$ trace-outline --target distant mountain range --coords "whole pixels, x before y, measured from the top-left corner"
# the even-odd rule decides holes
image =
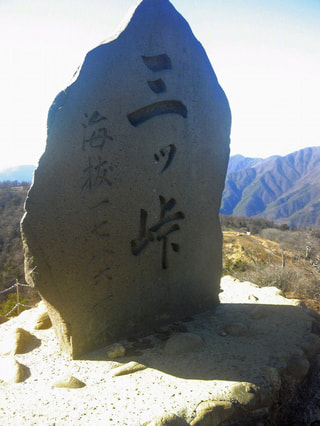
[[[220,212],[222,214],[252,217],[256,216],[282,223],[286,223],[291,227],[315,226],[320,228],[320,147],[303,149],[283,157],[273,156],[266,159],[248,158],[239,155],[233,156],[230,159]]]
[[[279,156],[273,156],[266,159],[254,158],[248,158],[241,155],[230,156],[227,175],[221,206],[220,213],[226,215],[244,216],[248,217],[257,216],[280,223],[285,223],[292,227],[300,227],[311,226],[320,227],[320,147],[312,147],[303,149],[283,157]],[[20,181],[31,182],[35,166],[21,166],[0,171],[0,181]]]

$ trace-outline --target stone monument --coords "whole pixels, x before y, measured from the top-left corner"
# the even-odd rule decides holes
[[[229,139],[231,119],[229,105],[202,46],[195,38],[188,24],[168,0],[142,0],[124,30],[112,40],[99,46],[88,53],[72,84],[58,95],[49,110],[47,145],[34,176],[34,180],[25,204],[26,212],[21,224],[25,255],[26,281],[37,289],[48,307],[50,317],[63,350],[76,358],[89,351],[116,341],[124,336],[136,335],[160,324],[211,308],[218,303],[219,284],[221,272],[222,238],[218,215],[229,155]]]

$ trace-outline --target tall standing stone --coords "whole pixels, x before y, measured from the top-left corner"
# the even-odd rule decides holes
[[[63,349],[74,357],[127,336],[152,329],[155,325],[208,309],[218,303],[222,242],[218,215],[229,155],[230,113],[228,102],[201,45],[195,38],[188,24],[167,0],[142,0],[126,27],[115,39],[89,52],[74,82],[57,96],[49,111],[47,145],[36,172],[26,203],[26,212],[22,222],[22,231],[25,253],[26,280],[37,288],[48,306],[50,316]]]

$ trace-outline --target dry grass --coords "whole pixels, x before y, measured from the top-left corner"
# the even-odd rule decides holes
[[[228,230],[224,231],[224,246],[223,250],[224,258],[224,274],[230,274],[241,280],[246,280],[261,286],[275,286],[283,290],[287,297],[298,298],[304,301],[307,306],[320,311],[320,273],[318,261],[320,250],[320,238],[309,231],[290,232],[276,229],[262,230],[262,235],[258,236]]]

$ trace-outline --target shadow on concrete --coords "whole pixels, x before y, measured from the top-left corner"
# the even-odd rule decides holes
[[[30,342],[21,354],[24,354],[32,351],[37,348],[41,346],[41,340],[36,337],[37,336],[32,335],[32,338]]]
[[[287,360],[292,356],[309,357],[319,349],[319,338],[314,332],[314,320],[307,309],[289,305],[269,305],[254,303],[246,304],[221,304],[215,310],[196,315],[188,322],[177,322],[162,328],[153,334],[135,339],[125,340],[121,342],[126,349],[127,356],[114,360],[120,363],[135,361],[160,372],[184,379],[203,380],[239,381],[253,382],[262,375],[265,367],[272,367],[278,370],[285,369]],[[200,336],[204,342],[203,346],[176,349],[177,354],[171,355],[167,349],[168,341],[177,333],[182,335],[186,333],[191,333]],[[102,349],[85,355],[81,359],[92,360],[111,361],[107,357],[107,348]]]

